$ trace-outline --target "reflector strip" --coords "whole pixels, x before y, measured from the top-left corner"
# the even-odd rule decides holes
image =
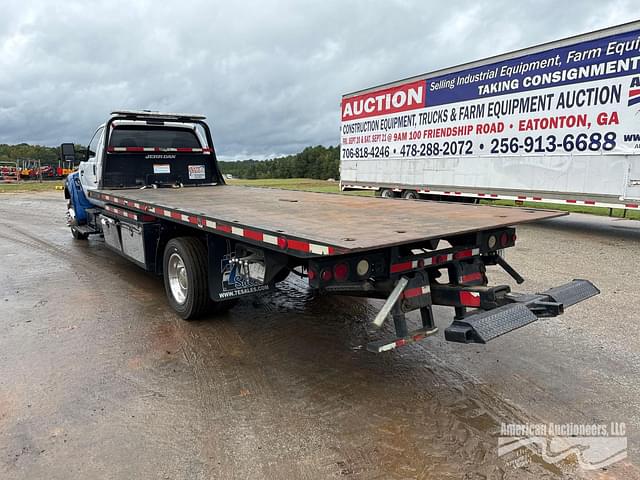
[[[460,300],[461,304],[465,306],[476,307],[480,307],[480,293],[476,292],[460,291]]]
[[[263,241],[272,245],[278,245],[278,237],[270,235],[265,233],[264,235],[263,233]]]
[[[414,267],[412,267],[412,263],[410,260],[409,262],[405,262],[396,264],[392,264],[390,270],[391,273],[398,273],[403,271],[410,270]]]
[[[288,247],[292,249],[301,251],[305,252],[309,252],[310,250],[310,246],[308,242],[305,242],[293,239],[289,239],[288,242]]]
[[[136,221],[141,221],[146,222],[155,220],[155,217],[148,215],[141,215],[135,212],[132,212],[122,209],[108,205],[106,205],[105,210],[116,215],[130,219]]]
[[[392,350],[398,347],[404,346],[421,340],[427,337],[427,333],[418,333],[405,338],[401,338],[387,344],[377,346],[376,352],[379,353]],[[429,334],[433,334],[435,331],[433,332],[429,332]]]
[[[468,282],[479,281],[483,279],[483,276],[481,272],[476,272],[465,275],[464,274],[461,278],[461,282],[464,283]]]
[[[244,236],[247,238],[257,241],[263,241],[263,237],[264,237],[263,233],[256,231],[245,229],[244,232]]]
[[[596,201],[591,199],[582,200],[574,199],[569,199],[549,198],[536,196],[516,195],[505,195],[492,193],[478,192],[459,192],[432,190],[425,187],[416,191],[421,194],[443,195],[458,196],[474,198],[488,198],[501,199],[517,201],[522,201],[539,202],[557,204],[569,204],[593,206],[607,208],[634,209],[640,209],[640,204],[632,203],[622,204]],[[383,187],[378,186],[347,184],[341,184],[341,189],[349,188],[371,190],[378,190]],[[393,191],[402,191],[396,187]],[[412,187],[412,191],[417,187]]]
[[[196,215],[188,215],[181,212],[165,208],[152,206],[144,203],[131,201],[117,197],[90,191],[89,196],[102,200],[124,205],[155,215],[213,230],[233,234],[254,241],[276,246],[284,250],[290,249],[317,255],[330,255],[336,253],[336,248],[332,246],[317,244],[295,239],[291,239],[233,225],[228,225]],[[154,217],[147,215],[142,217],[144,221],[153,221]],[[116,208],[109,205],[105,205],[106,210]],[[127,212],[131,215],[135,213]]]
[[[419,296],[428,294],[430,293],[430,289],[428,285],[424,285],[426,286],[417,287],[405,290],[403,293],[403,297],[406,298],[411,298]]]
[[[469,249],[461,251],[455,253],[453,257],[456,259],[465,258],[471,257],[479,254],[479,250],[480,249],[477,248],[473,249]]]
[[[108,147],[107,150],[109,153],[120,152],[168,152],[191,153],[209,153],[213,150],[210,148],[191,148],[181,147],[177,148],[173,147],[140,147],[130,146],[128,147]]]

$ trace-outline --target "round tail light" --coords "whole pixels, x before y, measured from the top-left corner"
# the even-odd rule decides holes
[[[347,280],[348,275],[349,271],[348,265],[345,263],[339,263],[334,266],[333,271],[334,277],[336,281],[343,281]]]
[[[326,282],[332,280],[333,276],[331,270],[326,269],[328,270],[323,270],[321,273],[321,279]]]
[[[369,262],[365,259],[362,259],[357,263],[356,268],[356,272],[359,278],[360,277],[365,277],[369,272],[370,266]]]
[[[507,233],[502,233],[500,237],[500,243],[502,247],[506,247],[508,245],[509,241],[509,235],[508,237]]]
[[[317,273],[313,270],[308,270],[307,274],[309,282],[315,280]]]

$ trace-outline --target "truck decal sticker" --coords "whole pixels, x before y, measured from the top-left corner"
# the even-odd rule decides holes
[[[235,254],[231,253],[222,257],[221,264],[222,292],[242,290],[263,286],[263,282],[251,276],[250,267],[247,265],[240,262],[234,262]],[[270,288],[266,284],[267,289]]]
[[[188,175],[189,179],[194,180],[201,179],[205,179],[205,165],[188,165]]]

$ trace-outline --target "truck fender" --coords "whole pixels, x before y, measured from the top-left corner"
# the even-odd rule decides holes
[[[74,172],[68,176],[65,182],[65,196],[69,201],[69,208],[73,210],[76,224],[81,225],[85,224],[87,221],[87,216],[86,209],[91,208],[92,204],[88,200],[85,195],[80,181],[78,172]]]

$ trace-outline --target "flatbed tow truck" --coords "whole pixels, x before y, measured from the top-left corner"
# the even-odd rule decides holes
[[[75,239],[84,240],[90,235],[102,235],[107,246],[148,271],[163,276],[169,305],[185,320],[231,308],[240,297],[266,293],[292,273],[308,279],[309,287],[323,293],[386,299],[373,324],[378,328],[388,319],[394,322],[396,338],[368,343],[367,350],[378,353],[411,343],[437,333],[431,305],[445,305],[455,308],[455,320],[443,333],[448,341],[481,344],[539,319],[562,314],[565,308],[600,293],[588,280],[575,280],[536,294],[513,293],[507,285],[489,286],[486,265],[499,265],[519,283],[525,281],[506,261],[500,252],[516,245],[515,225],[567,214],[563,212],[467,204],[366,197],[226,185],[217,162],[210,130],[203,115],[117,110],[96,131],[78,171],[67,178],[64,195],[68,200],[68,222]],[[404,314],[419,309],[422,324],[411,332]]]

